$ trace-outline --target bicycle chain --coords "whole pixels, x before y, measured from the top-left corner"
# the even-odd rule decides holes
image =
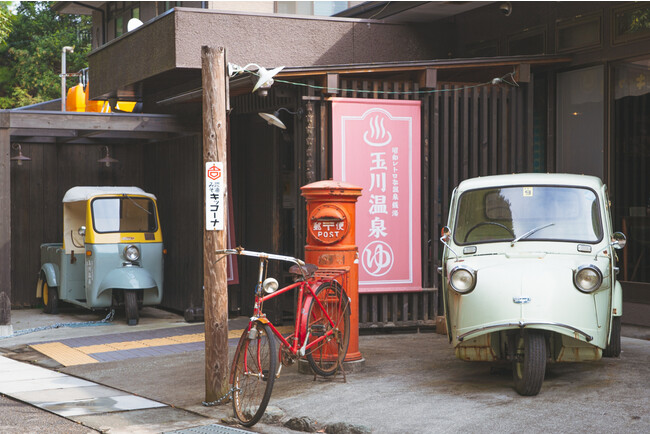
[[[234,386],[225,394],[225,395],[218,399],[214,401],[208,402],[204,401],[203,400],[202,405],[208,407],[218,405],[222,403],[225,399],[231,397],[232,393],[236,391],[242,390]]]

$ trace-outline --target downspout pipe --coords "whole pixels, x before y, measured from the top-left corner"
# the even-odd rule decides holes
[[[61,111],[64,112],[66,111],[66,98],[67,94],[66,83],[67,70],[66,57],[66,53],[69,52],[71,53],[74,52],[74,48],[69,46],[65,46],[62,48],[61,59],[61,70],[62,68],[61,77]]]

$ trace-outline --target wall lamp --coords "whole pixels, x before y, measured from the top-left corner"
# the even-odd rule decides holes
[[[285,108],[280,108],[275,110],[273,114],[267,113],[258,113],[259,116],[266,121],[270,125],[278,127],[282,129],[286,129],[286,125],[280,120],[279,116],[281,111],[285,111],[292,115],[296,115],[300,118],[303,112],[301,107],[297,111],[293,112]]]
[[[104,152],[104,157],[96,161],[101,164],[105,164],[106,167],[110,167],[112,163],[117,163],[120,161],[111,157],[110,158],[109,150],[108,146],[103,146],[102,149]]]
[[[11,161],[16,161],[18,166],[22,166],[24,161],[31,161],[31,158],[24,156],[22,152],[22,148],[20,144],[16,143],[15,143],[10,146],[14,149],[18,151],[18,155],[10,158]]]
[[[252,92],[259,91],[259,96],[268,96],[268,91],[274,82],[273,77],[279,73],[284,67],[284,66],[277,67],[271,70],[267,70],[267,69],[254,63],[250,63],[242,67],[232,63],[228,63],[227,70],[229,77],[233,77],[244,72],[251,72],[257,75],[259,78],[257,82],[254,86]],[[257,71],[255,72],[249,70],[248,67],[257,67]]]

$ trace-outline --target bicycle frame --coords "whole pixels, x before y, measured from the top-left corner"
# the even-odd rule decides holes
[[[314,288],[318,288],[321,284],[335,280],[336,274],[323,278],[312,277],[308,279],[303,272],[303,280],[281,288],[267,295],[263,295],[263,290],[262,286],[265,274],[265,266],[270,259],[294,263],[302,267],[306,264],[301,259],[285,256],[244,250],[242,247],[236,249],[218,250],[216,254],[235,254],[260,258],[259,275],[255,293],[255,301],[253,315],[249,324],[259,321],[269,326],[283,346],[287,347],[293,355],[304,356],[308,350],[316,346],[329,337],[334,333],[335,324],[320,300],[316,296]],[[293,335],[293,343],[289,342],[266,317],[263,311],[263,302],[295,289],[299,288],[296,316]],[[300,336],[302,325],[308,313],[305,308],[308,304],[310,298],[318,304],[333,329],[308,344],[310,334],[310,330],[305,330],[304,336]]]

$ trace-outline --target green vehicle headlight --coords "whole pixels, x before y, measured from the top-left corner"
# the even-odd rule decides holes
[[[134,262],[132,261],[137,261],[140,257],[140,252],[136,245],[129,245],[125,247],[124,252],[124,257],[128,260]]]
[[[603,278],[602,273],[595,265],[583,265],[574,271],[574,284],[579,291],[586,293],[590,293],[597,290],[601,286]]]
[[[466,294],[471,292],[475,288],[476,284],[476,271],[468,267],[464,266],[458,266],[453,268],[449,274],[449,283],[453,290],[460,294]]]

